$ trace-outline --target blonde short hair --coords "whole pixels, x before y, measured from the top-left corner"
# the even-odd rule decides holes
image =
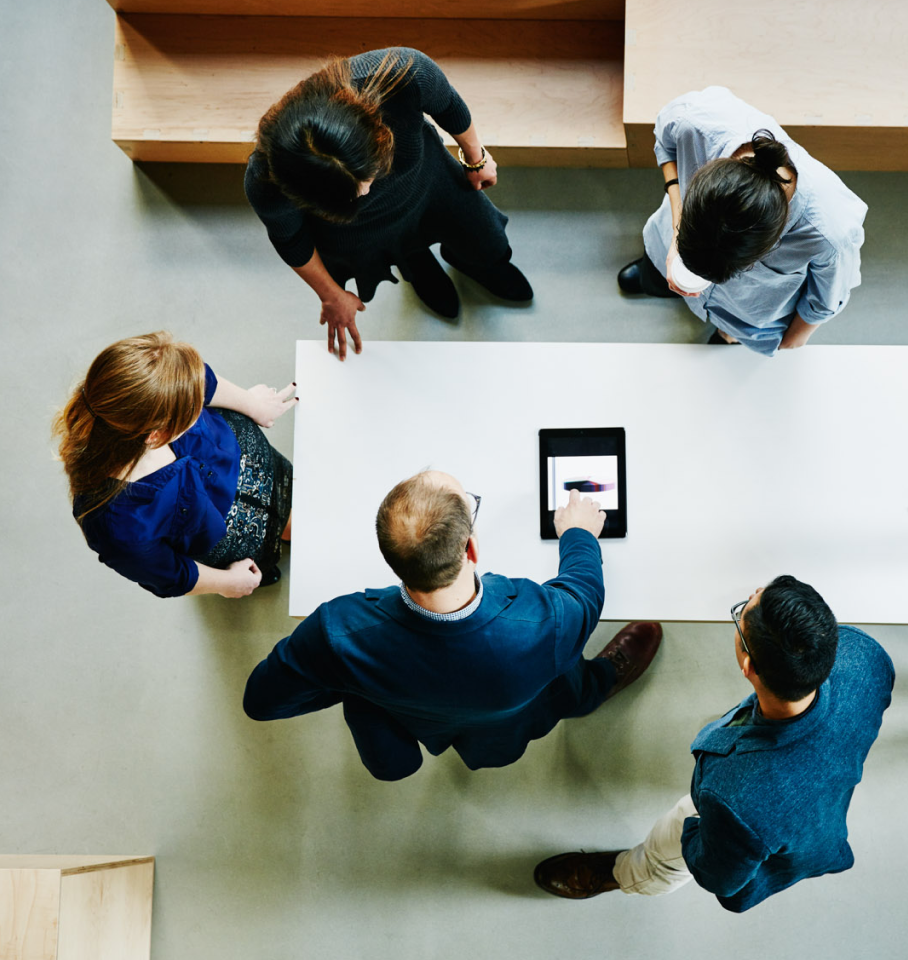
[[[472,531],[470,512],[462,496],[452,489],[432,483],[424,472],[395,485],[383,501],[376,517],[376,530],[380,549],[387,563],[407,586],[422,592],[430,592],[449,586],[457,577],[462,567],[466,546]]]

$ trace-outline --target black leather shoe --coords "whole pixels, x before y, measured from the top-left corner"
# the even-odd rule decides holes
[[[516,266],[508,260],[485,267],[467,265],[443,245],[440,252],[443,258],[456,269],[472,279],[499,298],[514,302],[527,302],[533,299],[533,290],[528,280]]]
[[[590,854],[581,852],[565,853],[551,857],[539,863],[534,870],[534,878],[537,885],[545,891],[553,895],[569,899],[588,899],[602,893],[618,890],[619,886],[613,875],[615,860],[620,850]]]
[[[265,587],[273,585],[277,583],[281,580],[281,570],[276,566],[268,570],[264,570],[262,573],[262,577],[259,585],[260,587]]]
[[[618,278],[618,284],[620,289],[624,292],[630,294],[643,294],[641,271],[641,258],[627,265],[619,271]]]
[[[634,622],[621,630],[595,658],[610,658],[617,675],[616,682],[605,699],[609,699],[624,689],[637,679],[647,668],[652,661],[660,645],[663,633],[661,624],[654,622]]]
[[[717,328],[707,341],[708,344],[717,345],[740,345],[740,342],[731,343],[723,337],[719,330]]]
[[[451,279],[428,248],[426,250],[407,258],[407,267],[411,276],[410,281],[418,297],[428,307],[445,318],[454,319],[459,315],[460,303],[457,291]]]

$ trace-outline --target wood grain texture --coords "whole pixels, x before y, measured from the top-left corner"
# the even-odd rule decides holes
[[[153,859],[146,861],[86,872],[74,872],[64,875],[61,884],[58,960],[149,960],[151,928],[154,867]]]
[[[20,869],[47,870],[58,870],[64,873],[76,872],[136,863],[152,862],[154,858],[119,855],[67,855],[49,854],[47,855],[0,855],[0,870]]]
[[[745,101],[773,116],[800,143],[825,163],[837,169],[906,170],[904,127],[908,127],[908,102],[903,94],[908,84],[908,62],[903,49],[908,26],[908,5],[895,0],[861,4],[848,0],[826,0],[821,7],[811,0],[766,0],[758,5],[732,4],[724,0],[695,0],[680,18],[673,0],[627,0],[624,103],[624,117],[628,132],[628,153],[630,166],[652,166],[652,125],[659,110],[675,96],[711,85],[725,85]],[[641,130],[649,128],[649,143]]]
[[[482,139],[493,151],[502,146],[513,158],[531,158],[535,148],[558,152],[581,151],[580,164],[625,165],[625,135],[621,116],[623,34],[620,24],[606,21],[549,22],[544,21],[297,18],[132,15],[118,18],[114,78],[113,138],[136,159],[194,160],[243,162],[261,114],[290,87],[317,68],[332,54],[346,56],[395,44],[418,47],[436,60],[469,105]]]
[[[457,19],[461,18],[587,20],[623,20],[625,0],[492,0],[397,0],[382,2],[374,0],[262,0],[107,0],[111,7],[120,12],[228,15],[370,17],[395,18],[408,17]]]
[[[793,140],[802,146],[813,156],[834,170],[845,171],[908,171],[908,127],[878,127],[802,126],[789,124],[784,127]],[[653,122],[641,124],[626,124],[628,166],[633,167],[655,167]]]
[[[149,960],[154,864],[153,857],[90,855],[0,855],[0,960]]]
[[[117,145],[135,162],[180,162],[245,164],[252,147],[251,143],[116,140]],[[511,147],[495,147],[494,156],[499,166],[593,168],[627,168],[626,152],[622,150],[587,148]],[[448,145],[449,152],[456,156],[456,147]]]
[[[57,960],[58,925],[61,879],[59,871],[40,869],[8,869],[0,869],[0,960]]]

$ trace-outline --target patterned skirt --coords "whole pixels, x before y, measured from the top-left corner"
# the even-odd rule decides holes
[[[233,411],[219,409],[213,412],[222,416],[236,436],[241,453],[236,495],[226,519],[227,533],[205,556],[197,558],[203,564],[224,570],[234,561],[252,558],[264,573],[276,567],[281,555],[281,536],[291,513],[292,464],[270,445],[259,426],[246,416]]]

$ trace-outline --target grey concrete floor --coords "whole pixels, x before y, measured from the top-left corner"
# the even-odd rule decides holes
[[[666,624],[665,645],[648,677],[593,716],[564,724],[511,768],[470,774],[453,755],[427,761],[416,776],[398,785],[374,782],[361,767],[337,709],[297,721],[256,726],[240,710],[241,691],[250,668],[289,630],[286,583],[237,603],[216,598],[158,601],[94,562],[69,514],[66,486],[49,437],[50,416],[99,349],[122,336],[163,328],[197,345],[216,370],[241,384],[292,380],[294,339],[320,336],[314,299],[274,255],[243,196],[237,167],[133,166],[109,139],[114,14],[102,0],[2,2],[0,256],[6,451],[0,477],[7,514],[2,565],[3,672],[0,681],[0,765],[4,779],[0,848],[5,853],[151,853],[157,857],[153,954],[155,960],[282,960],[313,958],[660,957],[903,957],[908,923],[903,905],[908,842],[902,823],[908,725],[902,679],[849,817],[857,867],[842,875],[806,882],[738,918],[693,885],[660,902],[613,895],[588,903],[559,902],[534,890],[530,872],[537,859],[566,848],[607,849],[639,840],[653,819],[687,789],[692,766],[687,745],[701,725],[738,701],[748,691],[735,668],[730,624]],[[509,214],[515,257],[535,283],[538,299],[527,309],[505,309],[459,279],[465,308],[457,324],[427,316],[407,289],[386,285],[363,317],[365,341],[410,338],[702,342],[710,332],[675,302],[633,302],[618,295],[613,274],[640,249],[641,224],[661,195],[656,171],[505,170],[493,198]],[[817,334],[815,343],[906,343],[908,177],[896,174],[845,174],[845,179],[869,204],[863,282],[846,313]],[[908,672],[908,627],[868,627],[888,648],[903,676]],[[290,454],[291,423],[277,424],[272,442]],[[589,644],[597,652],[617,625],[604,623]],[[332,555],[330,543],[296,546]]]

